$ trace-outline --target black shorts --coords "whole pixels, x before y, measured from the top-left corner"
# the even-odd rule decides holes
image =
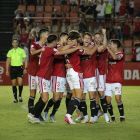
[[[61,1],[61,5],[67,5],[67,1],[63,0],[65,1]]]
[[[105,14],[105,18],[111,18],[111,14]],[[112,19],[106,19],[106,21],[110,21]]]
[[[129,10],[129,14],[132,15],[134,14],[134,8],[130,8]]]
[[[21,66],[11,66],[10,70],[10,74],[11,80],[16,79],[18,78],[16,77],[20,77],[23,78],[23,67]]]

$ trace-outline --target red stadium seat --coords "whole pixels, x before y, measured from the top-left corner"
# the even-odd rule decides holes
[[[54,9],[57,9],[57,12],[61,12],[61,6],[54,6]]]
[[[48,5],[49,1],[50,0],[46,0],[46,5]],[[49,4],[53,5],[53,0],[51,0],[51,3]]]
[[[123,48],[121,46],[119,49],[120,52],[123,52]]]
[[[78,14],[76,13],[70,13],[70,17],[78,17]],[[77,22],[77,18],[73,18],[75,19],[70,19],[71,24],[72,23],[76,23]]]
[[[52,6],[45,6],[45,12],[52,12]]]
[[[125,55],[125,61],[131,61],[132,57],[132,55]]]
[[[69,17],[69,13],[66,13],[66,17]]]
[[[24,5],[19,5],[18,8],[19,9],[23,10],[25,13],[26,9],[26,6]]]
[[[36,25],[41,25],[42,23],[42,19],[35,19],[37,20],[33,20],[38,24]]]
[[[124,40],[124,47],[132,47],[132,40]]]
[[[140,0],[134,0],[134,4],[137,5],[135,4],[140,4]]]
[[[124,53],[127,54],[132,54],[132,47],[130,48],[124,48]]]
[[[43,12],[44,10],[44,6],[36,6],[36,12]]]
[[[43,19],[43,22],[45,22],[45,25],[50,25],[51,21],[51,19]],[[45,12],[44,17],[51,17],[51,13],[46,13]]]
[[[26,8],[30,9],[33,13],[35,10],[35,6],[31,5]]]
[[[58,36],[59,38],[58,33],[52,33],[52,35],[56,35],[57,37],[58,39]]]
[[[134,11],[137,11],[137,13],[140,9],[140,5],[135,5],[134,7]]]
[[[36,12],[35,17],[43,17],[43,14],[41,13],[37,13]]]

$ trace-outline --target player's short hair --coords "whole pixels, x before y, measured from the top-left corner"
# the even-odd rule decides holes
[[[42,33],[49,32],[49,30],[47,29],[41,29],[38,34],[39,38],[40,37]]]
[[[15,39],[12,39],[12,42],[15,40],[18,42],[18,39],[15,38]]]
[[[134,46],[137,47],[139,46],[139,43],[135,43]]]
[[[85,29],[81,28],[80,30],[79,28],[79,33],[81,33],[84,37],[84,35],[86,31]]]
[[[68,36],[68,33],[67,32],[63,32],[60,34],[60,38],[66,36]]]
[[[101,33],[100,32],[96,32],[95,34],[94,32],[94,36],[98,34],[99,35],[101,36]]]
[[[85,32],[84,36],[87,35],[92,39],[92,35],[88,32]]]
[[[113,44],[117,45],[118,50],[121,46],[121,43],[119,39],[112,39],[109,41],[114,43]]]
[[[24,46],[23,42],[22,44],[21,42],[20,46]]]
[[[69,32],[68,37],[70,40],[78,39],[80,36],[78,31],[74,30],[73,30]]]
[[[49,35],[47,39],[48,43],[51,43],[57,40],[57,36],[55,35]]]

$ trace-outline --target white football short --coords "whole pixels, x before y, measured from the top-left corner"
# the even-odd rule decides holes
[[[66,77],[71,90],[75,89],[79,89],[84,88],[83,75],[83,73],[79,73],[74,71],[73,68],[71,68],[67,70],[67,74]]]
[[[106,83],[105,86],[105,96],[110,96],[112,99],[113,93],[116,95],[122,95],[122,84],[120,83]]]
[[[70,87],[66,79],[66,89],[65,94],[70,93],[72,93],[70,89]]]
[[[51,91],[56,92],[64,92],[66,87],[66,78],[55,76],[51,76]]]
[[[37,76],[36,78],[38,87],[38,91],[40,94],[44,92],[48,92],[49,95],[50,93],[50,80],[47,80],[43,78]]]
[[[83,79],[84,83],[84,89],[83,93],[87,93],[89,91],[96,91],[96,77],[90,77],[92,78],[87,78]]]
[[[96,88],[98,88],[98,85],[97,85],[99,78],[98,80],[99,76],[99,72],[97,67],[95,70],[96,83]]]
[[[37,87],[36,76],[33,76],[28,74],[28,80],[29,86],[29,90],[34,89],[38,88]]]

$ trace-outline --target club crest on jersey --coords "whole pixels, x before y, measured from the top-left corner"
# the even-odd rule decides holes
[[[95,83],[93,82],[91,82],[90,85],[95,85]]]
[[[115,87],[116,90],[119,90],[121,88],[119,87]]]

